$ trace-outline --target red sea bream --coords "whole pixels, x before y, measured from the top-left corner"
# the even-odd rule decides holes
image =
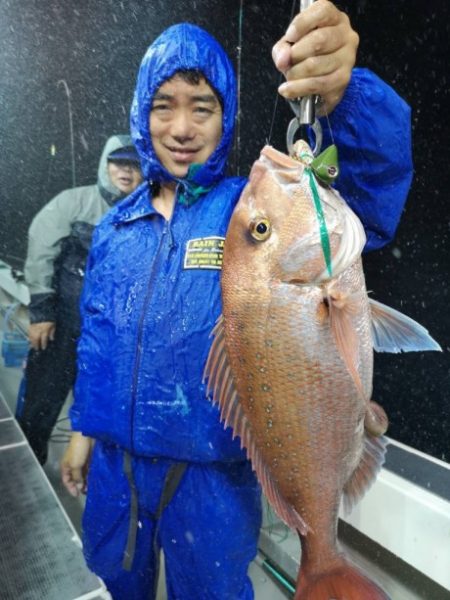
[[[384,461],[386,421],[383,410],[371,401],[374,348],[381,351],[440,350],[424,328],[402,314],[368,298],[360,256],[366,240],[362,224],[335,190],[319,181],[311,167],[312,154],[306,144],[297,150],[299,162],[267,146],[263,149],[232,216],[225,243],[222,282],[223,313],[214,330],[214,339],[205,372],[224,421],[241,439],[266,496],[278,515],[300,535],[302,554],[295,600],[380,600],[389,597],[344,556],[337,543],[338,510],[342,500],[348,508],[360,499],[374,480]]]

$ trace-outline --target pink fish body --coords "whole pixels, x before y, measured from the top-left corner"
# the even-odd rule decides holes
[[[281,518],[299,533],[303,550],[295,600],[375,600],[388,598],[383,591],[348,562],[337,545],[337,519],[342,498],[349,509],[361,497],[374,480],[385,458],[385,415],[381,408],[371,402],[374,345],[379,350],[440,349],[419,324],[385,306],[368,300],[360,256],[366,239],[361,223],[337,192],[319,184],[308,165],[309,149],[304,147],[304,164],[265,146],[237,205],[227,233],[222,274],[223,314],[214,331],[215,336],[205,372],[224,421],[241,439],[268,500]]]

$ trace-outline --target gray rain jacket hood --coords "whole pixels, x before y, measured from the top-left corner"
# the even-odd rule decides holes
[[[119,199],[124,198],[124,193],[115,186],[112,183],[109,177],[107,167],[108,163],[107,158],[111,152],[120,148],[132,145],[132,141],[130,135],[118,134],[110,137],[105,144],[100,160],[98,170],[97,184],[103,197],[111,207]]]
[[[112,151],[133,144],[129,135],[114,135],[109,138],[104,147],[99,163],[97,184],[68,189],[58,194],[41,209],[34,218],[29,229],[28,238],[28,249],[25,267],[25,278],[30,291],[31,299],[29,309],[31,322],[55,321],[62,318],[77,328],[79,320],[78,311],[79,297],[83,281],[85,265],[94,227],[114,203],[124,197],[123,193],[111,183],[107,170],[107,157]]]

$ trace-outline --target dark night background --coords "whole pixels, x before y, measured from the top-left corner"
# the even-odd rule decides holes
[[[62,3],[58,0],[23,0],[19,2],[0,0],[0,45],[2,60],[0,70],[0,130],[2,145],[0,179],[0,258],[21,269],[26,251],[26,232],[34,214],[59,191],[72,186],[71,150],[67,96],[60,80],[65,80],[71,92],[77,186],[95,182],[99,156],[105,140],[113,133],[128,131],[128,112],[139,62],[147,46],[167,26],[186,19],[206,28],[222,42],[238,66],[240,38],[241,42],[241,111],[240,147],[235,146],[232,168],[245,175],[269,134],[279,77],[271,63],[270,48],[287,27],[293,0],[195,0],[171,2],[167,0],[87,0]],[[397,89],[413,108],[415,175],[412,190],[395,240],[386,248],[365,258],[368,288],[375,298],[401,310],[423,324],[440,343],[445,352],[376,356],[374,398],[386,408],[391,420],[390,437],[449,462],[449,383],[450,320],[447,304],[449,297],[449,232],[450,224],[448,147],[450,92],[448,82],[450,10],[447,0],[395,0],[337,2],[349,15],[361,38],[358,65],[368,66]],[[272,143],[283,151],[286,126],[292,116],[284,100],[279,100]],[[55,157],[49,150],[55,144]]]

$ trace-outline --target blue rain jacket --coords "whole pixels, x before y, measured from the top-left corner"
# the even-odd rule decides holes
[[[141,64],[131,112],[131,132],[142,162],[142,169],[147,181],[131,195],[108,213],[96,230],[87,269],[81,309],[83,325],[78,352],[78,376],[71,416],[73,429],[123,448],[136,455],[165,457],[177,460],[199,462],[243,460],[243,452],[229,429],[224,430],[217,408],[206,400],[202,376],[211,341],[209,335],[221,310],[220,287],[220,264],[223,241],[231,214],[246,181],[242,178],[225,177],[227,156],[232,142],[236,107],[236,84],[230,61],[216,41],[195,25],[181,24],[167,29],[150,47]],[[389,87],[368,71],[355,69],[345,96],[330,118],[334,139],[340,151],[340,177],[336,186],[362,220],[368,236],[368,248],[377,248],[393,237],[411,181],[410,109]],[[188,68],[200,68],[223,101],[223,138],[207,162],[192,176],[178,181],[177,193],[191,198],[192,202],[177,203],[170,223],[152,208],[150,182],[174,179],[161,165],[153,149],[149,133],[149,116],[153,95],[160,85],[178,70]],[[200,186],[210,189],[195,201],[195,191]],[[325,123],[325,139],[330,134]]]

